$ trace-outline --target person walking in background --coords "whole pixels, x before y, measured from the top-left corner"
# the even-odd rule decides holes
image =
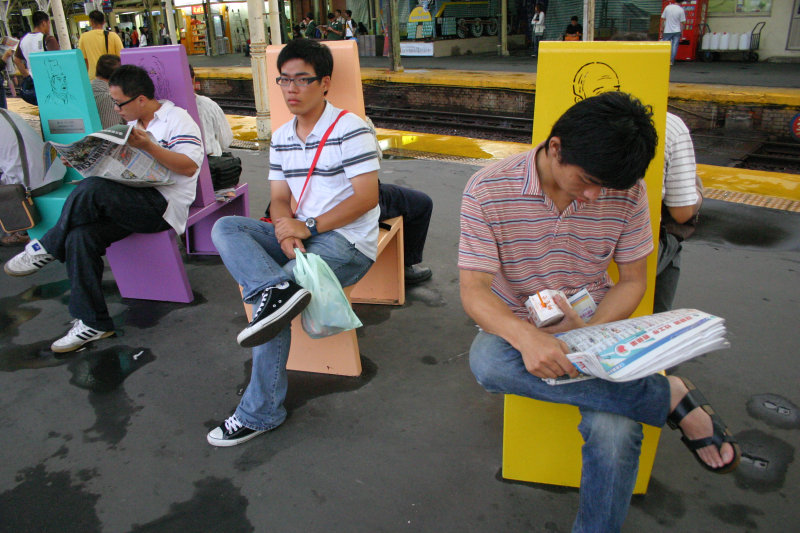
[[[102,12],[95,10],[89,14],[89,18],[92,29],[84,33],[79,40],[78,47],[83,54],[90,80],[95,79],[95,71],[98,60],[103,55],[108,54],[119,56],[123,46],[122,42],[117,34],[108,30],[104,30],[105,18]]]
[[[159,23],[159,32],[161,43],[161,45],[165,45],[170,44],[169,39],[169,34],[167,29],[164,24],[165,23]]]
[[[51,51],[56,51],[60,49],[59,43],[54,36],[50,35],[51,22],[48,14],[42,11],[38,11],[33,14],[32,20],[33,22],[33,30],[24,36],[21,40],[14,54],[14,62],[23,78],[28,76],[32,76],[32,72],[29,68],[29,55],[34,52]]]
[[[660,40],[671,42],[671,48],[670,65],[674,65],[675,59],[681,36],[685,26],[686,20],[685,12],[681,6],[684,0],[673,0],[662,12],[660,23]]]
[[[148,40],[146,28],[142,27],[140,27],[139,46],[140,47],[144,47],[148,46]]]
[[[531,21],[532,29],[532,57],[537,57],[539,44],[543,36],[545,29],[545,12],[544,7],[541,3],[537,3],[535,7],[535,11]]]
[[[131,37],[131,47],[138,47],[139,45],[139,34],[135,26],[131,29],[130,35]]]
[[[352,19],[352,10],[346,10],[345,13],[346,16],[345,21],[345,39],[356,39],[358,32],[357,27],[355,23]]]

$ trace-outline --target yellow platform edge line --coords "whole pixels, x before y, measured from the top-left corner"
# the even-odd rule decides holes
[[[502,71],[474,71],[431,69],[408,69],[403,72],[393,72],[388,70],[375,68],[362,68],[362,83],[367,84],[389,83],[478,88],[504,89],[536,92],[536,74]],[[800,88],[783,88],[713,84],[669,83],[669,97],[675,99],[710,101],[722,103],[786,107],[800,107]],[[199,67],[195,69],[197,79],[252,79],[252,69],[248,67]]]

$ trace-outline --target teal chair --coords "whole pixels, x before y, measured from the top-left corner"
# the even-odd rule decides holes
[[[30,58],[44,140],[60,143],[69,143],[77,141],[89,134],[102,129],[100,120],[87,72],[83,55],[80,50],[31,53]],[[75,186],[72,182],[82,179],[81,175],[70,167],[64,178],[64,184],[56,190],[33,199],[41,215],[41,221],[27,233],[33,238],[40,238],[55,224],[59,217],[65,200]]]

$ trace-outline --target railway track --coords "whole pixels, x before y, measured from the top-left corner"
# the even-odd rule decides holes
[[[755,150],[743,157],[741,162],[738,167],[751,169],[800,174],[800,144],[794,143],[770,142],[765,142]]]
[[[532,118],[525,118],[502,116],[493,116],[467,113],[396,108],[367,105],[366,112],[377,127],[433,133],[444,133],[469,137],[528,142],[532,131]],[[249,116],[256,116],[255,101],[246,99],[222,99],[214,98],[225,113]]]

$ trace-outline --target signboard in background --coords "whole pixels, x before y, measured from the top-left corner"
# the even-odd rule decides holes
[[[419,56],[434,57],[434,42],[412,42],[402,41],[400,44],[401,52],[401,56]]]

